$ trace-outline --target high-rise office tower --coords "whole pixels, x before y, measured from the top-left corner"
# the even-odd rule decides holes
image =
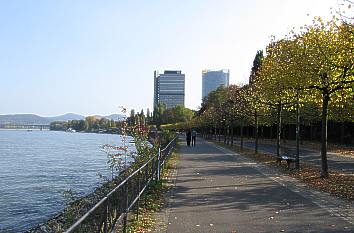
[[[166,108],[172,108],[176,106],[176,105],[180,105],[184,106],[185,98],[185,74],[182,74],[181,71],[166,71],[165,70],[163,74],[159,74],[156,70],[154,73],[154,108],[159,104],[165,104]]]
[[[219,86],[224,85],[225,87],[229,86],[229,70],[225,69],[221,70],[203,70],[202,73],[202,96],[203,98],[209,94],[212,91],[216,90]]]

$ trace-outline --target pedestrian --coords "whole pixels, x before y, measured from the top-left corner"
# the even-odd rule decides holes
[[[190,146],[191,138],[191,132],[188,128],[186,135],[187,146]]]
[[[193,129],[191,134],[192,138],[192,146],[194,146],[195,148],[196,144],[196,139],[197,133],[195,129]]]

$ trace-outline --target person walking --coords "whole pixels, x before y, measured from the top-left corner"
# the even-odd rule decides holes
[[[189,130],[187,130],[186,137],[187,146],[190,146],[191,138],[191,131]]]
[[[193,129],[191,134],[192,138],[192,146],[194,146],[195,148],[196,144],[196,139],[197,133],[195,129]]]

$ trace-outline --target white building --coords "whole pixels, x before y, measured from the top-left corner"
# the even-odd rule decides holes
[[[216,90],[218,87],[222,85],[226,87],[229,86],[229,74],[230,74],[228,69],[225,69],[221,70],[203,70],[202,73],[202,99],[206,96],[212,91]]]
[[[154,73],[154,107],[160,103],[165,104],[166,108],[172,108],[176,106],[176,105],[180,105],[184,106],[185,100],[185,74],[182,74],[181,71],[166,71],[162,74],[158,74],[156,70]]]

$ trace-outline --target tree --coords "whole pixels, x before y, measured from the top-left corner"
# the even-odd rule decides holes
[[[69,128],[68,123],[69,122],[54,121],[55,122],[51,122],[50,125],[50,130],[59,131],[65,131]]]
[[[163,117],[162,119],[165,110],[166,108],[165,104],[161,103],[160,103],[156,106],[155,106],[153,114],[153,116],[154,122],[159,130],[160,126],[163,122]]]
[[[116,123],[113,119],[109,120],[111,121],[110,126],[112,128],[116,128]]]
[[[263,50],[258,50],[254,59],[252,69],[251,67],[251,72],[249,80],[249,86],[252,90],[253,89],[255,88],[254,81],[258,79],[259,79],[261,67],[262,67],[262,63],[264,58],[263,54]],[[249,99],[248,104],[251,109],[248,109],[252,111],[253,111],[254,119],[254,125],[255,145],[255,153],[258,153],[258,136],[259,116],[259,110],[260,106],[259,103],[260,103],[258,98],[252,98],[251,96],[247,99]],[[243,93],[241,94],[247,94],[247,92]]]
[[[297,37],[290,34],[290,37],[287,37],[278,41],[272,41],[269,47],[267,58],[270,62],[267,68],[265,65],[266,74],[268,77],[262,82],[266,81],[263,85],[265,86],[266,99],[271,100],[267,104],[271,107],[275,107],[277,110],[277,154],[279,157],[281,131],[283,118],[283,113],[290,113],[295,110],[296,114],[296,158],[295,167],[299,169],[300,152],[299,147],[300,143],[300,104],[303,100],[304,95],[304,89],[306,85],[306,79],[302,79],[304,75],[301,71],[303,64],[301,63],[303,55],[303,50],[300,41]],[[291,116],[288,114],[288,123],[292,121]]]
[[[251,117],[253,113],[253,112],[250,108],[249,103],[247,99],[246,90],[248,86],[239,87],[235,85],[230,85],[228,89],[228,97],[230,100],[231,105],[231,109],[230,109],[232,117],[234,121],[238,122],[238,123],[240,127],[240,146],[242,150],[243,148],[243,132],[244,126],[251,123],[252,122]]]
[[[146,115],[146,124],[150,124],[151,120],[151,114],[149,108],[147,108]]]
[[[182,122],[187,122],[191,121],[194,115],[194,112],[191,110],[181,105],[177,105],[177,106],[165,110],[162,117],[163,119],[163,123],[166,124],[172,124]]]
[[[210,114],[212,114],[214,129],[215,139],[218,133],[219,139],[220,142],[221,132],[221,128],[225,127],[226,120],[225,115],[226,111],[223,111],[223,106],[221,105],[225,102],[227,95],[227,88],[223,86],[219,86],[216,90],[209,93],[207,97],[202,101],[205,102],[201,105],[205,108],[209,108],[213,111],[209,111]],[[200,112],[203,111],[201,108]]]
[[[334,102],[338,101],[338,92],[342,94],[344,98],[353,98],[354,68],[354,36],[350,31],[346,25],[341,25],[337,26],[335,19],[325,24],[319,17],[314,20],[314,24],[307,27],[300,35],[303,44],[306,48],[306,53],[303,58],[306,62],[304,68],[307,72],[307,78],[309,83],[308,87],[312,93],[312,97],[316,102],[322,106],[321,152],[322,168],[320,176],[324,178],[328,177],[327,146],[327,134],[328,108],[331,101]]]
[[[133,109],[131,109],[130,116],[128,118],[128,123],[129,127],[130,125],[134,125],[136,123],[135,120],[135,110]]]
[[[94,116],[89,116],[85,118],[86,121],[88,125],[88,130],[92,130],[93,129],[95,124],[97,120],[98,119]]]
[[[354,18],[354,14],[352,9],[354,6],[354,1],[350,0],[342,0],[338,8],[335,13],[334,17],[341,23],[341,25],[347,28],[348,32],[349,33],[353,35],[354,35],[354,23],[353,25]]]
[[[249,80],[249,84],[251,85],[253,80],[257,76],[262,64],[262,61],[264,57],[263,54],[263,50],[258,50],[254,59],[252,69],[251,67],[251,72]]]
[[[84,120],[71,120],[73,121],[68,121],[68,124],[71,126],[69,127],[75,130],[78,131],[78,132],[87,130],[88,126],[88,123]]]
[[[109,129],[110,127],[110,120],[109,120],[105,118],[101,118],[98,122],[99,128],[102,129]]]
[[[140,114],[140,116],[145,116],[144,111],[145,110],[141,109]]]

